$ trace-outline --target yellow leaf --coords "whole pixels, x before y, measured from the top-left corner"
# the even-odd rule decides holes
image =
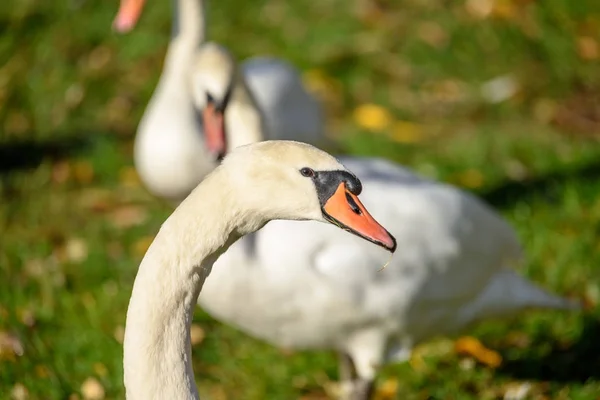
[[[388,110],[378,105],[372,104],[365,104],[356,108],[353,113],[354,122],[360,127],[372,131],[381,131],[389,127],[392,122],[392,117]]]
[[[458,339],[455,343],[455,350],[457,354],[470,356],[485,365],[492,368],[496,368],[502,364],[502,358],[499,353],[487,348],[477,339],[473,337],[467,336]]]
[[[411,122],[405,121],[396,121],[394,124],[390,135],[392,140],[401,143],[417,143],[423,139],[423,131],[420,125]]]
[[[374,398],[377,400],[391,400],[396,399],[396,395],[398,391],[399,385],[397,378],[387,378],[377,389]]]

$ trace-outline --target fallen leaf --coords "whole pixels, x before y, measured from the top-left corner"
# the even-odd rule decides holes
[[[11,391],[11,398],[14,400],[25,400],[29,398],[29,393],[27,389],[24,385],[20,383],[16,383],[13,387]]]
[[[85,400],[100,400],[104,399],[105,395],[105,391],[102,385],[95,377],[90,377],[85,380],[80,389],[82,395]]]
[[[148,216],[147,210],[141,206],[131,205],[125,205],[118,208],[111,212],[108,217],[112,223],[116,228],[124,229],[139,225],[145,222]]]
[[[496,368],[501,365],[502,361],[500,354],[492,350],[488,349],[477,339],[473,337],[467,336],[458,339],[455,343],[455,350],[457,354],[470,356],[481,363],[492,368]]]
[[[392,122],[392,117],[388,110],[378,105],[372,104],[365,104],[356,108],[353,113],[354,122],[360,127],[372,131],[381,131],[389,127]]]
[[[190,330],[190,338],[192,346],[202,343],[205,338],[205,332],[203,328],[199,325],[195,324],[192,324]]]
[[[396,399],[396,395],[399,387],[399,383],[397,378],[387,378],[383,383],[376,388],[374,398],[376,400],[391,400]]]

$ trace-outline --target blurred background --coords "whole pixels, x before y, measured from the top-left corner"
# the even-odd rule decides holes
[[[485,365],[457,354],[451,341],[443,339],[422,346],[410,363],[386,367],[378,380],[377,399],[599,399],[600,390],[600,332],[598,300],[600,296],[600,8],[598,0],[247,0],[208,0],[209,38],[228,46],[240,60],[255,55],[273,55],[294,62],[327,110],[329,132],[344,153],[387,157],[415,169],[420,174],[469,189],[498,209],[516,227],[529,258],[520,272],[557,293],[585,300],[589,314],[532,313],[510,322],[488,322],[469,332],[502,356],[501,365]],[[131,159],[135,129],[159,77],[171,27],[170,1],[150,0],[136,29],[126,36],[113,33],[110,26],[118,8],[118,0],[7,0],[0,7],[0,399],[122,399],[122,341],[126,307],[139,261],[171,207],[148,194],[137,178]],[[197,310],[192,331],[195,368],[202,391],[213,399],[326,399],[330,381],[337,379],[335,356],[325,353],[296,353],[278,350],[222,325]]]

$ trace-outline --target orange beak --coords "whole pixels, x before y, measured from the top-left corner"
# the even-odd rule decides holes
[[[223,112],[218,110],[213,103],[209,102],[203,110],[203,121],[206,145],[209,151],[218,158],[224,157],[226,150],[226,140],[224,120]]]
[[[146,0],[121,0],[119,10],[113,22],[113,28],[120,33],[124,33],[128,32],[134,28],[140,16]]]
[[[357,196],[348,191],[344,183],[340,183],[334,194],[328,199],[323,207],[323,214],[327,220],[347,231],[355,234],[392,252],[396,250],[396,241],[394,237],[370,215]]]

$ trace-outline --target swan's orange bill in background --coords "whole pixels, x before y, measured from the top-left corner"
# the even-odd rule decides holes
[[[203,114],[203,125],[206,145],[209,152],[217,157],[221,157],[225,155],[226,147],[226,141],[224,121],[224,117],[223,112],[219,111],[213,103],[209,102],[202,112]]]
[[[146,0],[121,0],[119,10],[113,22],[113,28],[117,31],[121,33],[125,33],[129,31],[134,28],[140,16]]]
[[[333,220],[334,223],[340,224],[342,228],[356,234],[361,237],[383,247],[392,252],[396,250],[396,240],[389,232],[372,217],[360,201],[357,196],[349,192],[346,188],[344,183],[340,183],[334,194],[327,200],[323,208],[325,216]]]

